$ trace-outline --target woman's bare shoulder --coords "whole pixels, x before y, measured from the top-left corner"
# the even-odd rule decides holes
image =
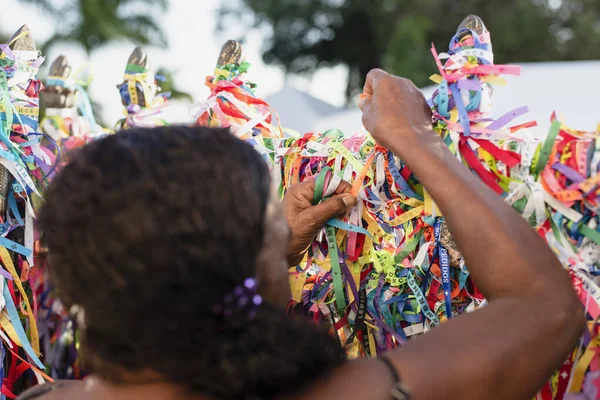
[[[342,398],[349,400],[360,400],[364,399],[383,400],[389,399],[393,382],[392,378],[384,364],[374,359],[363,359],[347,362],[343,365],[302,394],[290,396],[285,400],[312,400]],[[61,381],[37,386],[20,395],[16,400],[80,400],[84,398],[105,398],[102,393],[97,392],[91,397],[86,397],[95,391],[85,390],[85,381]],[[89,380],[90,385],[93,380]]]
[[[70,394],[74,390],[81,386],[81,382],[75,381],[59,381],[52,383],[48,383],[31,388],[19,396],[16,400],[50,400],[61,399],[65,400],[69,398]]]
[[[392,398],[390,394],[392,389],[393,380],[384,364],[375,359],[361,359],[347,362],[328,376],[323,379],[305,393],[299,396],[293,396],[288,400],[308,400],[331,399],[343,398],[349,400],[360,400],[364,399],[385,400]]]

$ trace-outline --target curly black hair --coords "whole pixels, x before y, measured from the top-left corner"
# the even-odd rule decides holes
[[[48,248],[50,274],[66,307],[79,306],[84,312],[83,348],[85,360],[99,376],[117,383],[121,381],[119,371],[154,371],[166,380],[188,388],[191,392],[223,399],[270,399],[306,388],[344,362],[344,354],[338,342],[325,331],[303,320],[288,318],[283,308],[264,301],[253,320],[240,315],[222,319],[213,312],[213,305],[249,277],[257,276],[257,258],[264,244],[265,214],[270,193],[268,169],[258,153],[224,129],[178,127],[134,129],[106,137],[71,154],[69,163],[50,186],[38,224]]]

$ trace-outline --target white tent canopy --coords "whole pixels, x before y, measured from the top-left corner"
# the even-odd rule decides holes
[[[507,76],[508,85],[504,86],[496,86],[493,99],[493,106],[494,116],[498,117],[518,107],[529,106],[530,112],[515,121],[515,124],[535,120],[539,123],[538,133],[546,132],[550,125],[550,116],[555,110],[559,117],[563,116],[566,124],[573,128],[590,131],[594,131],[600,121],[600,96],[600,80],[596,77],[600,76],[600,61],[581,61],[573,62],[531,63],[522,65],[522,73],[520,77]],[[334,128],[339,129],[349,135],[359,132],[362,128],[360,111],[356,108],[345,110],[314,121],[312,130],[321,132]],[[432,86],[422,90],[428,99],[436,87]]]
[[[277,113],[282,123],[283,127],[292,129],[301,133],[305,133],[313,129],[314,123],[342,111],[342,109],[333,106],[294,88],[286,85],[283,89],[269,96],[265,99],[269,104]]]

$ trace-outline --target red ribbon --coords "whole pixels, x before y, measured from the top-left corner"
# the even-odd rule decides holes
[[[502,162],[508,166],[509,168],[513,168],[521,162],[521,158],[520,154],[507,150],[503,150],[499,148],[489,141],[485,140],[472,138],[474,141],[497,160]]]
[[[504,189],[501,188],[496,181],[496,177],[490,172],[485,169],[478,158],[474,152],[468,144],[466,138],[461,136],[461,139],[459,143],[459,149],[461,154],[467,162],[468,164],[487,185],[498,194],[504,194]]]

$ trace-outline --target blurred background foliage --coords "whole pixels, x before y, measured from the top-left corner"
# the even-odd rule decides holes
[[[281,66],[287,73],[309,74],[321,67],[345,65],[349,72],[346,94],[348,100],[361,90],[364,77],[371,68],[380,67],[414,80],[418,86],[428,85],[429,73],[435,69],[429,48],[432,41],[439,50],[445,50],[456,25],[468,14],[480,15],[493,33],[494,51],[501,62],[521,62],[600,59],[600,1],[596,0],[292,0],[223,0],[217,18],[217,29],[223,31],[232,26],[243,27],[242,31],[257,29],[265,34],[263,57],[266,63]],[[44,52],[59,43],[70,43],[81,47],[89,54],[108,43],[126,40],[144,46],[168,46],[159,16],[170,6],[169,0],[18,0],[41,7],[56,22],[57,30],[49,40],[39,46]],[[160,74],[168,78],[162,84],[165,91],[171,91],[175,99],[191,99],[191,95],[173,85],[173,71],[161,69]],[[11,32],[0,32],[1,42],[5,42]]]
[[[224,30],[233,21],[247,21],[247,29],[264,29],[268,34],[263,56],[266,63],[281,65],[289,73],[310,73],[320,67],[344,65],[350,69],[346,95],[348,99],[361,90],[366,73],[374,67],[382,67],[392,72],[413,79],[418,86],[428,85],[429,72],[436,69],[429,51],[432,41],[439,51],[445,51],[457,25],[468,14],[480,15],[492,33],[495,54],[503,62],[521,62],[600,59],[600,1],[596,0],[311,0],[239,0],[223,2],[220,12],[219,27]]]

